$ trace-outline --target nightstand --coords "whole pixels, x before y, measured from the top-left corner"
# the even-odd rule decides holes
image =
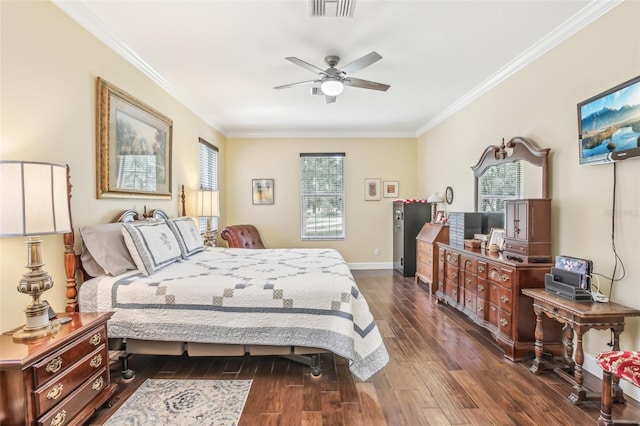
[[[110,381],[109,358],[107,340],[107,322],[113,313],[74,313],[61,316],[71,316],[72,321],[62,325],[58,333],[31,342],[17,343],[13,341],[11,332],[0,335],[0,383],[2,383],[2,392],[0,396],[0,423],[8,425],[71,425],[82,424],[103,404],[113,396],[117,386]]]

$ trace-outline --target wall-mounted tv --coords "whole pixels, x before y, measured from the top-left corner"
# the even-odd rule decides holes
[[[598,164],[608,163],[634,157],[640,158],[640,76],[577,104],[579,135],[579,159],[581,165]]]

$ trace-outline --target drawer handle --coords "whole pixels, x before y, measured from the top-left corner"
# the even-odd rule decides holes
[[[451,293],[454,297],[455,296],[457,295],[457,291],[456,290],[452,290]]]
[[[471,298],[466,298],[466,303],[469,304],[471,303]]]
[[[501,295],[501,300],[503,303],[507,303],[509,302],[509,298],[505,295],[503,295],[502,297]]]
[[[92,386],[92,390],[97,391],[101,389],[103,387],[104,381],[102,377],[98,377]]]
[[[525,248],[524,247],[520,247],[520,250],[524,252],[525,250]]]
[[[95,355],[90,362],[90,366],[94,368],[96,368],[100,366],[102,362],[102,355],[100,354]]]
[[[100,344],[102,337],[100,332],[97,332],[99,333],[95,333],[89,340],[89,343],[94,346],[98,346]]]
[[[58,357],[49,362],[46,368],[46,371],[50,373],[54,373],[58,371],[59,371],[62,366],[62,359],[59,355]]]
[[[485,267],[483,266],[479,266],[478,268],[479,272],[483,272],[485,271]]]
[[[60,383],[59,384],[55,386],[51,389],[49,391],[47,394],[47,399],[52,400],[54,400],[58,398],[62,393],[63,389],[63,385],[64,384]]]
[[[500,322],[503,327],[507,325],[508,325],[508,321],[506,320],[507,319],[501,318]]]
[[[447,254],[447,261],[451,261],[452,256],[450,255],[452,254]]]
[[[509,276],[507,274],[503,274],[502,277],[502,281],[504,282],[509,281]]]
[[[457,272],[453,272],[455,273],[452,273],[452,277],[455,278],[459,277],[458,276]]]
[[[478,311],[480,312],[484,311],[484,309],[482,305],[478,307]]]
[[[496,311],[496,307],[495,306],[491,306],[491,310],[495,312]]]
[[[484,291],[485,287],[482,285],[478,285],[478,291]]]
[[[472,264],[473,263],[469,260],[468,259],[465,263],[466,266],[470,267]]]
[[[471,279],[470,278],[466,278],[465,281],[466,284],[470,284],[471,283]]]
[[[50,426],[59,426],[63,424],[66,418],[66,410],[62,410],[53,417],[51,421]]]

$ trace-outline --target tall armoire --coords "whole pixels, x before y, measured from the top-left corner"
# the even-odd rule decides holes
[[[422,227],[426,223],[431,221],[431,204],[426,202],[426,200],[399,200],[393,202],[393,263],[394,269],[400,273],[403,277],[415,276],[416,270],[416,238]]]

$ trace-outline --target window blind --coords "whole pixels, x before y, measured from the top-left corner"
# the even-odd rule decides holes
[[[344,173],[344,165],[345,153],[300,153],[301,204],[301,239],[306,240],[333,240],[344,239],[345,232]]]
[[[521,198],[523,183],[523,168],[521,160],[513,163],[507,163],[491,167],[486,170],[480,179],[479,186],[479,212],[504,212],[504,200]]]
[[[199,158],[200,180],[200,189],[207,190],[218,190],[218,148],[201,138],[199,140]],[[212,231],[218,231],[218,218],[214,216],[211,220],[211,225]],[[199,218],[200,231],[203,232],[206,230],[206,218]]]

